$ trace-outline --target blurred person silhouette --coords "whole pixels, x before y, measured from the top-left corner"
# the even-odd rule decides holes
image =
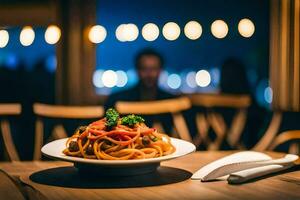
[[[220,88],[221,93],[229,94],[244,95],[249,95],[251,99],[251,105],[248,111],[247,121],[246,126],[244,132],[242,136],[243,143],[249,148],[253,146],[257,141],[258,136],[263,124],[264,120],[265,110],[260,107],[257,103],[252,92],[250,84],[247,76],[246,69],[243,63],[239,59],[235,58],[227,58],[223,63],[221,67]],[[225,119],[227,122],[232,120],[233,114],[232,110],[225,110],[225,109],[221,111],[224,113]]]
[[[221,70],[220,85],[220,89],[222,93],[235,94],[249,94],[251,93],[250,86],[247,76],[245,68],[243,64],[240,60],[233,58],[227,58],[222,65]]]
[[[135,60],[135,68],[137,72],[139,78],[139,82],[133,87],[129,89],[110,95],[104,105],[106,110],[111,107],[114,107],[117,101],[149,101],[167,99],[175,97],[175,96],[159,88],[158,83],[159,77],[162,70],[164,66],[164,60],[160,53],[155,50],[151,48],[146,48],[137,53]],[[170,131],[172,123],[171,116],[167,115],[158,115],[156,116],[143,116],[150,127],[153,123],[153,120],[158,120],[162,122],[163,127],[166,131]]]

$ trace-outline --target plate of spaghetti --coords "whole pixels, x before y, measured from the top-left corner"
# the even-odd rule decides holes
[[[76,164],[88,164],[104,166],[124,166],[149,164],[154,163],[158,164],[162,161],[176,158],[190,153],[196,150],[194,145],[186,141],[170,137],[163,133],[158,132],[155,128],[150,128],[145,124],[145,120],[141,117],[133,114],[121,117],[120,117],[118,112],[113,109],[108,109],[104,118],[93,122],[86,126],[81,126],[75,130],[74,134],[69,138],[60,139],[46,144],[41,150],[44,155],[53,158],[72,162]]]

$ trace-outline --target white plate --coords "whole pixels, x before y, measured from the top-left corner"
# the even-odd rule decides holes
[[[81,164],[87,164],[103,166],[130,166],[142,164],[150,164],[159,163],[162,161],[164,161],[180,157],[188,154],[193,152],[197,149],[196,148],[192,143],[182,140],[174,138],[171,138],[171,143],[175,146],[176,150],[175,152],[169,155],[164,156],[155,158],[142,159],[128,160],[103,160],[91,159],[87,159],[76,157],[67,156],[62,153],[62,152],[66,147],[65,145],[68,138],[66,138],[62,139],[56,140],[47,144],[43,146],[41,150],[43,154],[51,158]]]

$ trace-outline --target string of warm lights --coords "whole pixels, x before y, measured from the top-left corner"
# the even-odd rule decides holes
[[[129,42],[133,41],[137,39],[139,35],[139,28],[134,24],[131,23],[127,24],[120,24],[115,31],[115,35],[118,41],[123,42]],[[173,22],[167,22],[162,28],[162,34],[165,39],[170,41],[174,41],[180,37],[181,31],[180,27],[177,23]],[[191,40],[196,40],[200,38],[202,34],[202,27],[200,23],[196,21],[189,21],[184,27],[183,31],[185,36]],[[219,39],[222,39],[226,37],[229,31],[227,23],[223,20],[218,19],[214,21],[211,25],[211,32],[213,36]],[[147,23],[142,27],[141,34],[143,38],[147,41],[155,41],[159,36],[160,32],[159,28],[156,24],[152,23]],[[239,21],[238,28],[240,35],[246,38],[250,37],[254,34],[255,30],[254,23],[249,19],[246,18]],[[104,41],[107,35],[107,33],[104,27],[95,29],[100,26],[98,25],[91,28],[89,36],[90,41],[94,43],[100,43]]]
[[[186,78],[181,78],[181,75],[174,73],[170,74],[166,71],[163,71],[160,79],[163,79],[159,82],[171,89],[175,90],[180,88],[184,84],[184,80],[187,86],[191,88],[196,88],[197,86],[203,88],[207,87],[211,84],[212,80],[210,72],[206,70],[202,69],[197,72],[189,72],[182,76]],[[106,87],[107,88],[119,87],[123,87],[127,85],[129,79],[134,79],[130,73],[122,70],[112,71],[114,70],[99,70],[94,71],[93,78],[93,83],[95,87],[100,88]]]
[[[48,26],[48,27],[45,32],[45,41],[49,44],[56,44],[59,40],[61,36],[61,32],[60,28],[55,25],[52,25]]]
[[[0,30],[0,48],[4,48],[8,43],[9,41],[9,35],[7,31],[5,30]]]
[[[203,30],[201,24],[195,20],[187,22],[182,31],[178,24],[174,22],[168,22],[164,24],[161,30],[155,23],[148,23],[143,26],[141,30],[133,23],[119,25],[115,32],[116,39],[121,42],[131,42],[137,39],[140,34],[146,41],[151,42],[156,40],[161,33],[166,40],[173,41],[179,38],[182,33],[190,40],[196,40],[201,37]],[[203,88],[214,87],[216,80],[213,70],[206,70],[202,69],[198,71],[190,71],[183,74],[172,73],[170,74],[164,70],[160,76],[160,85],[165,88],[173,90],[179,90],[183,91],[187,88],[191,92],[198,88]],[[106,88],[110,89],[116,87],[120,88],[125,87],[131,84],[130,82],[137,81],[137,76],[134,71],[131,69],[126,72],[122,70],[96,70],[93,75],[93,83],[96,88]],[[107,38],[107,30],[102,25],[96,25],[89,28],[88,39],[89,37],[90,42],[97,44],[101,43]],[[227,24],[224,20],[218,19],[211,24],[210,29],[213,36],[218,39],[223,39],[228,35],[229,29]],[[237,27],[238,32],[242,37],[249,38],[255,33],[255,24],[249,19],[245,18],[240,20]],[[60,39],[62,34],[60,28],[55,25],[49,25],[45,31],[44,38],[46,42],[51,45],[55,45]],[[35,39],[35,34],[34,29],[30,26],[24,26],[20,32],[19,38],[21,45],[26,46],[32,45]],[[10,40],[9,31],[4,29],[0,29],[0,48],[6,47]],[[268,86],[264,88],[264,100],[269,103],[272,101],[273,90]],[[51,64],[51,70],[55,70],[56,62],[55,55],[51,59],[47,59],[47,63]]]
[[[137,39],[139,35],[139,30],[137,26],[131,22],[127,24],[122,24],[118,26],[115,32],[116,39],[122,42],[131,42]],[[196,40],[200,38],[202,34],[202,27],[200,23],[196,21],[190,21],[185,24],[183,31],[184,35],[191,40]],[[165,39],[171,41],[178,39],[181,33],[180,27],[177,23],[173,22],[168,22],[163,26],[162,30],[162,34]],[[213,22],[210,27],[212,35],[218,39],[222,39],[226,37],[229,31],[228,25],[225,21],[218,19]],[[102,42],[106,39],[107,33],[106,28],[100,25],[95,25],[90,28],[88,36],[89,40],[93,43],[97,44]],[[147,23],[142,27],[141,34],[143,38],[147,41],[155,41],[159,36],[160,32],[159,28],[156,24],[152,23]],[[255,25],[250,19],[244,18],[239,21],[238,26],[238,31],[241,36],[247,38],[251,37],[255,31]],[[59,40],[61,36],[61,31],[59,27],[55,25],[49,25],[46,30],[44,37],[46,42],[52,45],[56,44]],[[35,36],[35,32],[31,26],[24,26],[20,33],[20,43],[24,46],[30,46],[34,42]],[[8,44],[9,40],[9,34],[7,30],[0,30],[0,48],[4,48]]]
[[[22,46],[28,46],[32,45],[35,39],[35,33],[34,29],[30,26],[24,26],[20,32],[19,39]],[[44,38],[47,43],[52,45],[56,44],[59,40],[61,36],[61,31],[59,27],[55,25],[52,25],[48,26],[45,32]],[[0,30],[0,48],[2,48],[6,47],[9,41],[9,32],[6,30]]]
[[[202,69],[197,72],[190,71],[184,76],[175,73],[169,74],[165,70],[160,77],[162,85],[170,89],[176,90],[183,87],[185,85],[190,88],[198,88],[196,87],[204,88],[209,87],[212,81],[211,73],[206,70]],[[127,86],[127,81],[132,79],[129,73],[120,70],[116,71],[110,70],[96,70],[93,77],[93,83],[95,87],[100,88],[107,87],[105,88],[122,87]],[[134,41],[139,36],[139,30],[137,26],[133,24],[122,24],[117,27],[115,34],[117,39],[121,42],[127,42]],[[184,27],[183,31],[186,37],[192,40],[196,40],[200,38],[202,34],[202,27],[200,23],[196,21],[189,21]],[[166,40],[173,41],[179,38],[181,33],[180,26],[174,22],[167,22],[162,29],[162,34]],[[160,31],[158,26],[153,23],[147,23],[142,27],[141,34],[146,41],[154,41],[159,37]],[[213,36],[219,39],[225,38],[229,31],[228,26],[225,21],[217,19],[211,25],[211,32]],[[241,19],[238,25],[238,30],[241,36],[248,38],[254,34],[255,28],[254,23],[248,19]],[[99,29],[96,34],[93,26],[91,29],[89,37],[91,42],[95,43],[99,43],[105,40],[107,32]],[[95,38],[91,36],[96,35]]]

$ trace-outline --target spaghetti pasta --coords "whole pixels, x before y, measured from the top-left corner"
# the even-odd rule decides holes
[[[111,160],[118,160],[141,159],[153,158],[168,155],[174,152],[175,148],[171,143],[170,138],[165,134],[159,133],[156,129],[147,127],[142,118],[138,116],[130,115],[127,119],[119,117],[115,119],[116,123],[109,122],[109,124],[113,124],[113,126],[108,126],[108,114],[106,117],[92,123],[85,127],[81,127],[76,130],[73,136],[68,139],[66,143],[66,147],[63,152],[65,155],[90,159]]]

